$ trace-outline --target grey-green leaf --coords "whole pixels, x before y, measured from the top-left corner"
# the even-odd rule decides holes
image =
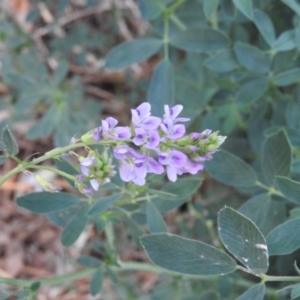
[[[83,231],[89,220],[87,214],[89,207],[89,205],[85,205],[70,221],[66,226],[62,232],[61,235],[61,240],[62,244],[66,247],[71,246],[78,238]]]
[[[226,207],[219,212],[218,223],[219,234],[222,241],[227,250],[232,254],[254,274],[264,274],[268,269],[268,251],[265,239],[261,232],[253,222],[241,214],[230,208]]]
[[[292,150],[287,136],[284,130],[280,130],[280,131],[272,135],[267,138],[263,145],[262,158],[262,166],[263,172],[265,179],[268,184],[272,184],[274,176],[288,176],[290,170],[292,155]]]
[[[135,63],[141,62],[141,61],[145,60],[153,55],[160,49],[162,45],[162,41],[160,39],[152,38],[145,38],[143,39],[138,39],[131,41],[123,43],[117,46],[110,51],[106,60],[106,67],[110,69],[118,69],[127,67]]]
[[[264,193],[254,196],[243,204],[239,209],[239,212],[250,219],[261,230],[264,223],[269,212],[269,208],[271,203],[271,198],[269,194],[267,193]]]
[[[103,269],[100,269],[96,271],[93,276],[90,283],[90,291],[91,295],[95,296],[96,295],[101,291],[103,281],[104,273]]]
[[[213,13],[215,13],[217,9],[219,4],[219,0],[204,0],[203,3],[203,7],[204,13],[207,19],[209,19]]]
[[[198,53],[205,52],[216,51],[228,47],[230,43],[229,39],[224,34],[219,31],[214,29],[202,28],[192,28],[194,29],[189,29],[181,32],[175,35],[171,36],[170,43],[175,47],[185,51]]]
[[[21,207],[25,208],[35,213],[47,213],[54,212],[66,209],[79,203],[80,199],[77,196],[66,193],[58,193],[41,192],[35,193],[28,194],[17,199],[17,204]]]
[[[184,274],[199,275],[222,275],[234,272],[236,268],[236,264],[230,256],[214,247],[201,242],[166,233],[158,233],[156,234],[146,235],[141,238],[141,242],[150,259],[157,265],[168,270]]]
[[[298,285],[294,286],[291,292],[291,300],[293,300],[300,296],[300,284],[296,284]]]
[[[241,188],[252,187],[256,185],[257,179],[256,175],[252,168],[239,158],[224,150],[220,150],[220,151],[214,154],[214,158],[212,160],[205,162],[205,167],[208,172],[216,179],[226,184]]]
[[[166,224],[165,223],[163,219],[161,214],[153,202],[149,201],[147,201],[146,212],[147,219],[147,223],[149,227],[151,233],[167,232]]]
[[[19,150],[18,145],[15,139],[8,126],[6,126],[2,131],[1,140],[4,145],[5,145],[5,149],[11,154],[15,154],[14,155],[18,154]]]
[[[238,9],[239,10],[248,18],[251,20],[253,20],[253,7],[252,0],[233,0],[233,2]]]
[[[82,256],[77,259],[77,263],[83,266],[88,267],[96,267],[100,265],[101,264],[101,260],[98,259],[94,257],[90,256]]]
[[[276,185],[282,194],[289,200],[299,205],[300,205],[300,183],[291,179],[287,177],[280,176],[276,176],[275,179],[275,181]]]
[[[270,68],[270,61],[268,57],[259,49],[246,43],[237,42],[234,47],[235,53],[240,64],[242,65],[247,69],[253,72],[264,74],[269,72]]]
[[[240,67],[240,65],[237,60],[232,49],[225,49],[210,57],[204,61],[204,65],[208,68],[214,71],[219,72],[228,72],[236,69]]]
[[[282,255],[289,254],[300,248],[300,237],[299,233],[300,223],[300,218],[296,219],[293,219],[282,224],[276,227],[270,232],[266,238],[269,252],[270,255]]]
[[[294,29],[292,30],[288,30],[282,33],[274,42],[272,46],[273,49],[277,51],[288,51],[293,49],[296,47],[295,38],[295,31]]]
[[[257,78],[248,82],[241,87],[237,92],[236,97],[236,103],[241,106],[245,106],[249,105],[253,103],[257,100],[267,91],[269,83],[269,80],[267,76],[262,76],[264,77]]]
[[[158,116],[162,115],[164,105],[170,105],[174,104],[174,73],[172,63],[168,60],[163,60],[156,66],[153,77],[151,81],[150,86],[148,92],[147,98],[152,107],[152,114]]]
[[[260,283],[258,284],[257,284],[248,289],[245,293],[238,297],[236,300],[262,300],[264,299],[265,291],[265,285],[261,283]]]
[[[272,80],[276,85],[281,86],[287,86],[297,82],[300,80],[300,68],[295,68],[290,70],[282,72],[276,75],[272,78]]]
[[[92,206],[88,212],[88,215],[92,216],[99,215],[105,211],[109,208],[113,206],[115,202],[119,200],[121,198],[121,194],[119,193],[108,196],[101,199]]]
[[[294,13],[295,11],[297,15],[300,15],[300,7],[299,3],[295,0],[282,0],[282,2],[289,6],[293,11],[294,9]]]
[[[274,43],[276,38],[275,31],[271,18],[265,13],[263,11],[256,9],[254,11],[254,22],[256,26],[260,32],[263,37],[270,46]]]

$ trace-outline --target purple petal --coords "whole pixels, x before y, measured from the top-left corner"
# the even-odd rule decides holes
[[[92,164],[93,164],[95,157],[91,156],[93,157],[88,157],[80,161],[81,166],[87,166],[87,167],[91,165]]]
[[[160,137],[158,132],[155,130],[153,131],[149,131],[148,134],[148,142],[145,146],[150,149],[154,149],[155,148],[159,145],[160,141]]]
[[[168,165],[166,169],[167,173],[167,176],[170,181],[175,182],[177,179],[177,172],[176,168],[169,166]]]
[[[145,178],[147,173],[146,165],[144,160],[136,160],[134,164],[135,166],[135,170],[134,170],[136,175],[138,176],[136,177],[140,177]]]
[[[180,122],[186,122],[190,121],[190,118],[177,118],[176,119],[175,118],[173,122],[175,123]]]
[[[102,128],[101,126],[99,127],[94,129],[92,138],[93,138],[94,141],[101,141],[102,139]]]
[[[171,165],[177,168],[183,167],[186,164],[187,160],[187,156],[183,153],[179,151],[175,150],[172,150],[171,153],[170,165]]]
[[[170,117],[174,120],[180,113],[182,111],[183,107],[182,105],[175,105],[175,106],[169,109],[170,113]]]
[[[141,186],[145,185],[146,181],[145,178],[139,177],[137,177],[132,180],[136,185]]]
[[[113,151],[115,158],[119,159],[123,160],[121,159],[126,159],[128,156],[129,151],[129,147],[127,146],[120,146],[116,147]]]
[[[91,195],[93,192],[93,191],[92,187],[84,187],[82,190],[83,193],[87,195]]]
[[[160,164],[164,165],[168,165],[170,161],[170,154],[167,152],[160,152],[158,156],[158,160]]]
[[[157,129],[161,123],[161,118],[157,117],[150,116],[146,118],[140,126],[145,129],[148,130],[150,130]]]
[[[140,119],[141,120],[145,118],[146,117],[150,116],[151,105],[149,103],[145,102],[141,104],[136,108],[136,110],[138,115]]]
[[[90,183],[93,189],[96,191],[99,189],[99,183],[97,179],[94,179],[90,180]]]
[[[146,141],[146,131],[144,129],[140,128],[136,128],[135,131],[136,136],[134,137],[133,142],[135,145],[139,146],[145,143]]]
[[[118,123],[118,122],[115,118],[111,117],[106,118],[105,120],[108,124],[110,129],[114,128]]]
[[[89,167],[85,166],[82,166],[81,164],[81,171],[83,175],[88,176],[89,176]]]
[[[151,157],[148,157],[147,162],[147,170],[149,173],[160,174],[164,173],[164,169],[162,165],[157,162],[156,160]]]
[[[187,164],[186,162],[185,168],[186,172],[187,172],[194,175],[198,173],[200,171],[204,169],[204,165],[202,164],[200,164],[188,159]]]
[[[181,124],[176,124],[178,125],[174,125],[173,130],[169,137],[172,139],[178,139],[184,136],[184,135],[186,131],[185,126]]]
[[[129,163],[125,161],[121,161],[119,171],[120,177],[123,181],[128,182],[131,180],[132,180],[132,174],[134,169],[134,165]]]
[[[129,139],[131,136],[130,128],[128,127],[117,127],[114,129],[114,133],[116,134],[118,139]]]
[[[101,122],[102,126],[102,129],[103,133],[107,134],[108,133],[110,128],[109,129],[109,125],[107,121],[106,120],[102,120]]]

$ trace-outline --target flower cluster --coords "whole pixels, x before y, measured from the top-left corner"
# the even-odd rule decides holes
[[[148,173],[161,174],[166,172],[168,179],[173,182],[177,181],[177,176],[185,173],[194,174],[204,169],[204,161],[211,159],[213,154],[224,141],[226,137],[219,136],[218,132],[214,132],[207,130],[186,135],[186,129],[183,123],[190,120],[187,118],[180,118],[178,117],[183,108],[183,105],[176,105],[171,108],[167,105],[164,106],[164,113],[163,118],[152,116],[150,111],[151,107],[149,103],[143,103],[135,109],[130,110],[132,114],[131,127],[125,127],[117,126],[118,121],[111,117],[102,120],[101,126],[88,133],[80,139],[84,142],[98,142],[109,145],[113,148],[113,156],[119,161],[119,173],[122,180],[126,182],[132,182],[140,187],[146,184],[146,177]],[[89,192],[99,189],[99,184],[109,182],[114,173],[110,158],[106,152],[104,156],[95,153],[97,151],[90,151],[89,157],[80,159],[82,175],[82,182],[90,182]],[[82,188],[82,192],[87,192]]]

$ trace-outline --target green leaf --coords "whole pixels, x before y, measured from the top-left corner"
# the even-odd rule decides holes
[[[77,263],[83,266],[88,267],[96,267],[100,265],[101,264],[101,260],[98,259],[94,257],[90,256],[82,256],[77,259]]]
[[[87,214],[89,207],[89,205],[85,205],[70,221],[66,226],[62,232],[61,235],[61,241],[64,246],[67,247],[71,246],[78,238],[83,231],[89,220]]]
[[[3,155],[0,155],[0,167],[3,163],[4,165],[5,160],[6,162],[7,157]]]
[[[299,205],[300,205],[300,183],[289,178],[288,177],[276,176],[275,179],[275,183],[278,188],[283,195],[289,200]]]
[[[252,0],[233,0],[233,2],[237,8],[239,10],[248,18],[251,20],[253,20],[253,7]]]
[[[225,49],[210,57],[204,61],[204,65],[208,68],[214,71],[219,72],[228,72],[236,69],[240,67],[240,65],[236,59],[233,50]]]
[[[155,205],[150,201],[147,201],[146,213],[147,219],[147,223],[149,227],[151,233],[167,232],[167,228],[165,223],[159,211]]]
[[[218,221],[219,234],[222,241],[227,250],[232,254],[253,273],[258,275],[265,273],[268,269],[268,251],[265,239],[260,231],[253,222],[241,214],[230,208],[226,207],[219,212]]]
[[[205,275],[209,276],[214,275],[222,275],[234,272],[236,268],[236,264],[230,256],[214,247],[201,242],[166,233],[158,233],[156,234],[146,235],[141,238],[141,242],[150,259],[157,265],[163,268],[173,271],[185,274],[200,275]]]
[[[262,300],[264,299],[265,291],[265,285],[261,283],[260,283],[258,284],[257,284],[248,289],[245,293],[238,297],[236,300]]]
[[[269,83],[269,81],[268,77],[264,76],[264,77],[257,78],[248,82],[241,87],[237,92],[236,97],[236,103],[241,106],[245,106],[249,105],[253,103],[257,100],[267,91]]]
[[[172,63],[168,60],[163,60],[155,67],[153,78],[152,78],[148,92],[147,98],[152,107],[152,115],[162,115],[164,105],[170,105],[174,104],[174,73]]]
[[[295,30],[288,30],[284,32],[283,32],[273,44],[272,47],[273,50],[280,51],[288,51],[293,49],[296,47],[295,38]]]
[[[106,60],[106,67],[110,69],[118,69],[127,67],[135,63],[141,62],[141,61],[145,60],[155,54],[160,49],[162,45],[162,41],[160,39],[150,38],[146,38],[144,39],[138,39],[131,41],[123,43],[117,46],[110,51]]]
[[[291,292],[291,300],[295,299],[300,296],[300,284],[296,284],[298,285],[294,286]]]
[[[269,252],[270,255],[282,255],[289,254],[300,248],[300,236],[299,234],[300,218],[296,219],[293,219],[282,224],[276,227],[270,232],[266,238]]]
[[[254,22],[256,26],[265,40],[271,47],[273,43],[274,43],[276,38],[275,31],[271,18],[265,13],[263,11],[256,9],[254,11]]]
[[[295,11],[297,15],[300,15],[300,7],[299,3],[295,0],[282,0],[282,2],[286,4],[288,6],[293,10],[294,10],[294,13]]]
[[[232,0],[222,0],[221,3],[222,10],[224,11],[225,15],[226,15],[230,18],[235,18],[236,12],[236,8],[234,4],[233,5]]]
[[[69,69],[69,65],[68,61],[64,60],[60,61],[59,65],[55,71],[53,77],[51,79],[51,83],[55,86],[56,86],[62,82],[65,78],[67,74]]]
[[[215,13],[219,5],[219,0],[204,0],[203,3],[203,8],[205,16],[208,20],[211,16],[211,15]]]
[[[104,274],[104,271],[101,269],[100,269],[96,271],[93,276],[90,283],[90,291],[91,295],[95,296],[96,295],[99,293],[100,293],[102,286]]]
[[[252,187],[256,185],[257,179],[256,175],[252,168],[239,158],[224,150],[221,150],[214,154],[213,159],[209,161],[205,162],[205,168],[211,175],[213,177],[219,181],[232,186],[243,188]]]
[[[109,208],[113,206],[115,202],[119,200],[121,198],[121,194],[119,193],[108,196],[101,199],[96,203],[92,206],[88,212],[88,215],[93,216],[102,214],[105,211]]]
[[[35,213],[47,213],[54,212],[66,209],[79,203],[80,199],[76,196],[66,193],[58,193],[41,192],[35,193],[28,194],[17,199],[17,204],[21,207],[25,208]]]
[[[175,47],[188,52],[197,52],[195,53],[215,51],[228,47],[230,43],[229,39],[224,34],[219,31],[214,29],[202,28],[192,28],[194,29],[189,29],[181,32],[175,35],[170,37],[170,43]]]
[[[163,4],[161,0],[139,0],[140,8],[143,19],[148,20],[154,20],[158,18],[162,13],[165,9],[165,7],[164,2]]]
[[[234,49],[235,53],[240,64],[250,71],[263,74],[268,73],[270,69],[270,61],[268,57],[259,49],[253,46],[243,43],[239,42],[235,44]]]
[[[263,172],[265,179],[268,184],[272,184],[274,177],[278,175],[281,176],[288,176],[290,170],[292,154],[292,150],[288,139],[286,134],[284,130],[280,130],[280,131],[272,135],[267,138],[263,145],[262,158],[261,163],[262,161],[262,166]]]
[[[55,160],[55,164],[56,166],[59,170],[71,175],[75,175],[74,176],[78,175],[78,170],[75,169],[69,162],[64,159],[60,158]],[[69,183],[71,186],[75,187],[75,184],[73,180],[66,178],[65,178]]]
[[[239,212],[248,218],[261,230],[268,214],[270,205],[271,203],[271,198],[269,194],[267,193],[263,193],[253,197],[247,201],[239,208]]]
[[[166,197],[162,197],[156,198],[152,200],[155,205],[161,213],[165,212],[180,206],[188,200],[196,191],[199,187],[202,181],[203,180],[199,178],[195,178],[191,177],[192,178],[183,178],[176,181],[176,183],[171,182],[166,184],[162,189],[162,191],[173,194],[175,196],[170,199],[166,199]]]
[[[272,80],[276,85],[281,86],[287,86],[297,82],[300,80],[300,68],[295,68],[290,70],[282,72],[276,75],[272,78]]]
[[[1,140],[4,145],[5,145],[5,149],[6,149],[8,153],[16,155],[19,151],[18,145],[8,126],[6,126],[2,131]]]

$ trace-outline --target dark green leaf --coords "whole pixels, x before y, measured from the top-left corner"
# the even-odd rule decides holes
[[[161,267],[169,270],[185,274],[200,275],[222,275],[234,272],[236,268],[236,264],[232,258],[223,252],[207,244],[194,240],[183,238],[175,235],[164,233],[158,233],[144,236],[141,238],[141,242],[150,259],[156,264]]]
[[[275,31],[272,21],[268,15],[262,11],[257,9],[255,9],[254,14],[254,22],[261,34],[269,45],[271,46],[275,41],[276,38]]]
[[[253,7],[252,0],[233,0],[233,2],[238,9],[248,18],[251,20],[253,20]]]
[[[122,194],[118,193],[110,196],[105,197],[101,199],[91,207],[88,213],[88,215],[92,216],[99,215],[114,205],[114,203],[120,199],[121,195]]]
[[[7,157],[3,155],[0,155],[0,166],[6,161]]]
[[[143,19],[148,20],[153,20],[157,18],[161,15],[165,8],[165,7],[162,1],[160,0],[139,0],[139,4]]]
[[[101,269],[100,269],[96,271],[93,276],[90,283],[90,291],[91,295],[95,296],[96,295],[99,293],[100,293],[102,287],[104,271]]]
[[[278,177],[275,177],[275,182],[278,188],[283,195],[289,200],[299,205],[300,205],[300,183],[289,178],[280,176],[276,176]]]
[[[300,248],[300,236],[299,234],[300,218],[296,219],[293,219],[282,224],[278,226],[271,231],[266,238],[269,252],[270,255],[282,255],[289,254]]]
[[[226,15],[231,18],[234,18],[236,14],[236,8],[232,1],[233,0],[222,0],[221,3],[222,10],[224,11],[225,15]]]
[[[174,104],[174,73],[172,63],[168,60],[162,60],[156,67],[150,85],[148,92],[147,98],[152,107],[152,114],[157,116],[162,115],[163,111],[164,104],[170,105]]]
[[[268,184],[272,184],[274,177],[278,175],[281,176],[288,176],[290,170],[291,162],[292,150],[285,131],[281,130],[273,135],[268,137],[264,143],[263,147],[262,158],[262,167],[264,176]]]
[[[101,260],[98,259],[94,257],[90,256],[82,256],[77,259],[77,263],[83,266],[88,267],[96,267],[100,265],[101,264]]]
[[[247,69],[254,72],[265,74],[263,73],[268,73],[270,69],[270,61],[268,57],[259,49],[255,47],[248,44],[237,42],[234,47],[235,53],[240,64],[244,66]]]
[[[217,72],[228,72],[236,69],[240,67],[240,66],[234,54],[233,50],[227,50],[227,49],[221,51],[205,60],[204,63],[205,66],[210,69]]]
[[[230,42],[228,38],[224,34],[219,31],[213,29],[203,28],[192,28],[194,29],[189,29],[181,32],[176,35],[170,37],[170,42],[173,46],[185,51],[198,53],[202,52],[206,52],[215,51],[226,48]]]
[[[295,38],[295,30],[289,30],[284,32],[283,32],[274,43],[273,42],[272,48],[277,51],[286,51],[294,49],[296,47]]]
[[[55,160],[55,164],[56,166],[59,170],[71,175],[75,175],[74,176],[78,175],[78,170],[75,169],[69,162],[64,159],[60,158]],[[75,186],[75,185],[74,181],[67,178],[66,179],[70,185]]]
[[[298,285],[294,286],[291,292],[291,300],[295,299],[300,296],[300,284],[296,284]]]
[[[146,213],[147,219],[147,223],[149,227],[151,233],[167,232],[167,229],[164,221],[159,211],[156,207],[151,201],[147,201]]]
[[[7,151],[8,152],[15,155],[18,154],[19,150],[18,145],[8,126],[6,126],[2,131],[1,141],[5,146],[5,148]]]
[[[260,231],[253,222],[233,209],[226,207],[219,212],[218,222],[219,234],[222,241],[227,250],[232,254],[254,274],[264,274],[268,269],[268,251],[265,239]]]
[[[269,208],[271,203],[271,198],[269,194],[267,193],[263,193],[253,197],[247,201],[239,208],[239,212],[250,219],[253,223],[254,222],[257,227],[261,230],[264,223],[269,212]]]
[[[89,211],[89,206],[86,204],[78,213],[74,215],[74,216],[67,225],[64,229],[61,234],[61,241],[64,246],[67,247],[71,246],[78,238],[83,231],[89,220],[87,215],[88,209]]]
[[[35,193],[28,194],[17,199],[17,204],[21,207],[25,208],[35,213],[47,213],[54,212],[66,209],[79,203],[80,199],[77,196],[66,193],[58,193],[41,192]]]
[[[251,167],[239,158],[224,150],[220,150],[219,152],[215,153],[213,159],[209,161],[205,162],[205,166],[208,172],[216,179],[226,184],[231,185],[237,187],[252,187],[256,185],[257,179],[256,175]]]
[[[248,289],[245,293],[238,297],[236,300],[262,300],[264,299],[265,291],[265,285],[261,283],[260,283],[258,284],[257,284]]]
[[[162,191],[173,194],[175,196],[172,198],[168,197],[162,197],[156,198],[152,200],[155,205],[161,213],[162,213],[180,206],[188,200],[196,191],[199,187],[203,179],[197,178],[184,178],[180,179],[175,183],[170,182],[163,187]]]
[[[282,2],[289,6],[291,9],[295,11],[297,15],[300,15],[300,7],[299,3],[295,0],[282,0]]]
[[[118,69],[123,68],[142,61],[145,60],[156,53],[162,45],[162,41],[158,39],[152,38],[147,38],[143,39],[138,39],[131,41],[123,43],[112,49],[108,55],[106,62],[106,67],[110,69]]]
[[[203,8],[205,16],[209,19],[213,13],[215,13],[219,5],[219,0],[204,0],[203,3]]]
[[[300,68],[296,68],[289,70],[278,74],[273,77],[272,80],[276,85],[281,86],[286,86],[290,85],[299,81],[300,75]]]
[[[69,66],[68,62],[66,60],[62,60],[59,64],[59,65],[55,71],[53,77],[51,79],[51,83],[55,86],[61,83],[65,78],[68,72]]]
[[[245,106],[249,105],[253,103],[257,100],[267,91],[269,83],[269,79],[265,75],[265,77],[256,78],[256,79],[250,81],[245,84],[237,91],[236,98],[236,103],[241,106]]]

